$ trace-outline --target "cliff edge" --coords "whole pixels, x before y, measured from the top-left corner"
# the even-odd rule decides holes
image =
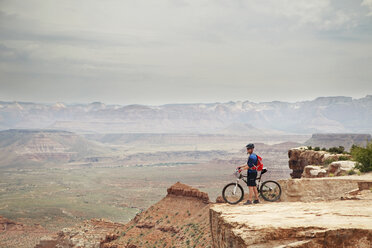
[[[218,248],[233,248],[258,247],[262,248],[277,247],[295,247],[300,248],[317,247],[328,248],[350,247],[368,248],[372,247],[372,175],[367,175],[363,177],[353,176],[343,178],[295,179],[289,179],[283,187],[284,195],[281,202],[259,204],[246,206],[242,205],[214,204],[210,209],[210,223],[213,247]],[[290,187],[294,188],[298,194],[291,195]],[[351,181],[350,185],[345,183]]]

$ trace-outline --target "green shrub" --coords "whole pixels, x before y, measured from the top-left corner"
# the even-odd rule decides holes
[[[328,150],[324,147],[320,150],[325,151],[326,151]]]
[[[365,172],[372,171],[372,141],[367,143],[366,147],[364,147],[353,145],[351,149],[351,154],[353,158],[357,163],[356,168],[358,168],[361,172]]]
[[[316,147],[315,146],[314,151],[320,151],[320,147]]]
[[[307,146],[308,151],[309,150],[312,150],[312,146]]]
[[[338,159],[339,161],[343,161],[351,159],[347,156],[341,155],[343,156],[339,156]]]
[[[348,171],[347,172],[348,175],[352,175],[356,174],[356,171],[353,169],[352,169]]]
[[[342,146],[338,146],[340,147],[332,147],[327,150],[331,153],[335,153],[340,154],[345,152],[345,148]]]
[[[334,175],[335,174],[331,173],[330,172],[329,177],[334,177]]]

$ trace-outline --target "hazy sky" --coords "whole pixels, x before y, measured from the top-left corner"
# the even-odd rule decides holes
[[[135,103],[156,104],[175,102],[208,102],[236,100],[267,101],[276,100],[293,101],[331,95],[344,95],[359,97],[372,93],[372,0],[256,0],[155,0],[104,0],[0,0],[0,100],[16,100],[46,102],[89,102],[96,101],[125,104]]]

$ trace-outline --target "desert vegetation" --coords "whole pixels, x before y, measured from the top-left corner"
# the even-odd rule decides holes
[[[368,142],[366,146],[365,147],[356,145],[353,145],[351,149],[351,154],[354,160],[358,162],[357,163],[356,167],[362,172],[367,172],[372,171],[372,142]]]

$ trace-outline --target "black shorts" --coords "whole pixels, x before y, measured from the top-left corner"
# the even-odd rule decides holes
[[[253,171],[248,171],[247,178],[247,185],[250,186],[256,186],[257,171],[255,170],[251,170]]]

